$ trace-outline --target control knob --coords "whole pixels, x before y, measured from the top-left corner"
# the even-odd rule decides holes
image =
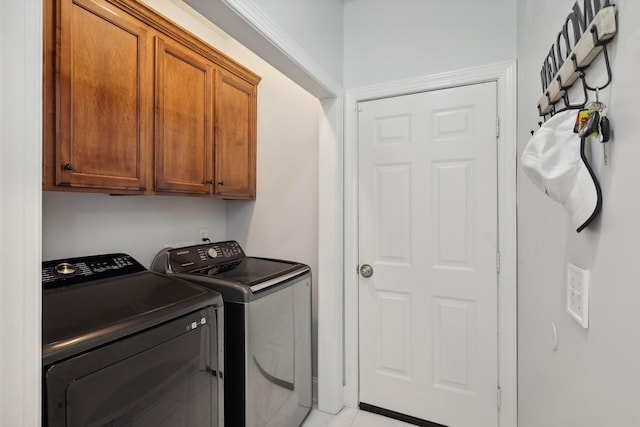
[[[60,275],[63,276],[73,275],[76,271],[75,267],[72,264],[68,263],[61,263],[55,266],[55,272]]]
[[[214,259],[218,257],[218,253],[214,247],[212,247],[208,249],[207,252],[208,257]]]

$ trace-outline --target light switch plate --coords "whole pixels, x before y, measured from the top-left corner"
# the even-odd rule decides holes
[[[583,328],[588,329],[588,322],[589,292],[589,272],[573,264],[568,263],[567,268],[567,311]]]

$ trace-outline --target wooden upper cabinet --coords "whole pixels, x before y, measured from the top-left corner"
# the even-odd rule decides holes
[[[215,194],[224,198],[251,199],[256,198],[256,86],[248,82],[222,70],[218,70],[216,74],[216,87],[215,118],[216,122],[215,145]]]
[[[43,189],[50,190],[104,192],[118,194],[182,194],[244,199],[255,199],[257,86],[261,78],[137,0],[46,0],[44,4],[44,82]]]
[[[213,91],[214,70],[211,62],[180,44],[169,39],[156,37],[155,146],[156,190],[206,194],[211,192],[213,176]]]
[[[150,102],[149,33],[144,25],[101,0],[62,0],[57,3],[59,12],[57,29],[58,43],[55,74],[58,100],[56,111],[57,120],[55,144],[55,185],[117,189],[142,190],[147,189],[147,162],[151,125],[149,113]]]

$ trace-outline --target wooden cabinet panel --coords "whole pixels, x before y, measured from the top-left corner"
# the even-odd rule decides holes
[[[255,198],[256,190],[256,86],[226,72],[219,70],[216,75],[216,108],[215,163],[215,175],[214,194],[226,198],[242,198],[251,199]]]
[[[48,190],[104,192],[122,194],[178,193],[226,198],[254,199],[256,191],[256,91],[261,78],[137,0],[52,0],[44,2],[44,84],[43,189]]]
[[[56,185],[142,190],[147,188],[147,159],[150,140],[149,93],[149,31],[140,22],[99,0],[60,1],[56,79],[58,91],[55,174]]]
[[[213,160],[212,146],[213,140],[213,81],[214,71],[210,61],[174,41],[156,37],[156,106],[155,110],[156,190],[163,191],[175,191],[202,194],[211,192]]]

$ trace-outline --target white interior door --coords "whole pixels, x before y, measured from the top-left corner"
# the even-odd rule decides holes
[[[497,257],[497,186],[496,83],[490,82],[359,103],[359,265],[371,265],[374,274],[368,278],[360,276],[359,306],[360,402],[450,427],[492,427],[498,425]]]

